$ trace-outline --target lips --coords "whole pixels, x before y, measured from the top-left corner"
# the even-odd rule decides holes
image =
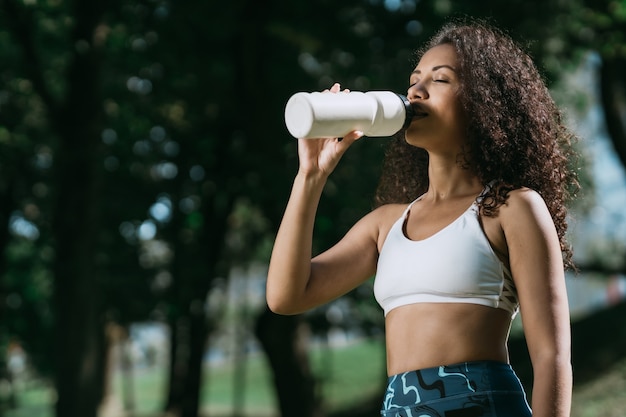
[[[422,118],[428,116],[428,113],[421,104],[416,103],[412,103],[411,108],[412,106],[413,114],[413,119],[415,119]]]

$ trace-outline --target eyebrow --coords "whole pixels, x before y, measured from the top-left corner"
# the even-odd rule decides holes
[[[456,72],[455,68],[449,65],[444,64],[442,65],[433,66],[432,71],[436,71],[442,68],[446,68]],[[417,69],[411,72],[413,73],[410,74],[421,74],[421,71]]]

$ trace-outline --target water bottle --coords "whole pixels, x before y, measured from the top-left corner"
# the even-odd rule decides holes
[[[285,123],[290,134],[296,138],[328,138],[341,137],[353,130],[360,130],[368,137],[388,137],[393,135],[410,124],[413,114],[412,108],[408,100],[405,96],[388,91],[376,91],[362,92],[352,91],[334,93],[328,92],[296,93],[288,100],[285,110]]]

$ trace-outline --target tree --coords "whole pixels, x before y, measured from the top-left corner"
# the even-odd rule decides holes
[[[49,83],[45,76],[39,36],[45,36],[37,18],[37,10],[14,1],[3,1],[2,7],[16,42],[20,45],[23,75],[30,81],[41,103],[45,108],[50,127],[56,135],[57,142],[53,144],[55,150],[56,200],[51,217],[52,226],[51,230],[55,240],[55,257],[52,268],[55,279],[56,347],[57,367],[56,371],[58,396],[57,415],[95,416],[101,390],[102,327],[96,326],[98,313],[95,286],[96,272],[93,250],[98,229],[97,211],[99,194],[97,165],[99,136],[101,129],[101,111],[99,98],[100,76],[99,70],[100,48],[94,29],[103,15],[100,3],[76,2],[71,7],[75,20],[67,35],[70,44],[76,46],[65,69],[66,88],[60,94],[55,89],[56,85]]]

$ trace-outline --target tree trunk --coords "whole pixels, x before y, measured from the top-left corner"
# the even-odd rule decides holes
[[[204,298],[190,301],[189,314],[181,315],[172,326],[170,339],[171,343],[169,376],[168,383],[167,403],[164,408],[168,415],[187,417],[197,417],[200,405],[200,398],[202,383],[203,360],[210,328],[209,327],[204,309]],[[199,291],[198,293],[207,294]]]
[[[623,166],[626,168],[626,83],[624,69],[626,66],[626,59],[602,57],[602,62],[600,72],[600,78],[601,100],[604,112],[607,130],[616,152]]]
[[[99,48],[93,42],[95,28],[99,21],[101,12],[99,2],[85,1],[75,1],[74,6],[75,23],[70,42],[86,42],[89,46],[86,50],[75,53],[67,75],[68,85],[65,99],[56,114],[51,114],[51,121],[58,135],[59,145],[55,151],[56,203],[53,220],[56,255],[53,268],[55,281],[56,337],[57,358],[56,379],[57,398],[56,413],[58,417],[95,417],[103,393],[104,361],[104,324],[100,319],[97,276],[95,260],[99,223],[98,212],[101,185],[99,148],[101,131],[100,60]]]
[[[104,331],[99,315],[99,301],[97,295],[97,275],[94,263],[95,253],[95,242],[98,231],[96,215],[98,186],[93,167],[95,152],[94,142],[97,138],[92,130],[92,126],[82,129],[83,125],[65,132],[57,156],[58,190],[54,226],[54,234],[56,241],[56,258],[54,264],[57,350],[57,416],[62,417],[95,417],[97,405],[101,396]]]
[[[316,395],[316,383],[309,366],[308,356],[306,348],[307,342],[305,323],[300,316],[279,316],[266,309],[257,320],[256,334],[263,347],[273,372],[274,383],[279,405],[281,417],[319,417],[325,415],[322,411],[320,402]]]
[[[222,258],[222,254],[228,225],[227,218],[231,211],[235,197],[225,192],[217,196],[211,194],[203,196],[203,226],[198,233],[197,240],[186,244],[179,239],[180,215],[172,221],[172,230],[177,238],[173,238],[175,255],[172,271],[176,281],[173,291],[178,309],[175,326],[172,330],[172,357],[168,398],[166,411],[182,417],[197,417],[199,409],[204,355],[212,324],[205,310],[206,297],[211,286],[213,279],[219,276],[220,267],[226,263]],[[218,183],[226,183],[230,177],[223,172],[227,169],[219,165],[214,176]],[[224,164],[229,160],[227,150],[223,149],[226,145],[222,143],[216,153],[223,156]],[[186,166],[183,162],[179,161],[179,166]],[[189,265],[197,265],[190,269]]]
[[[167,400],[165,404],[164,410],[175,416],[180,412],[183,395],[183,378],[185,371],[180,368],[185,366],[185,361],[178,356],[185,351],[184,346],[182,349],[178,346],[182,341],[181,333],[185,334],[186,329],[182,328],[182,319],[170,321],[170,350],[169,355],[170,357],[168,370],[169,370],[167,382],[168,383],[167,394]]]
[[[207,319],[203,307],[192,311],[190,317],[189,351],[187,371],[185,381],[186,392],[184,398],[181,417],[198,417],[200,406],[200,395],[202,383],[203,361],[208,333]],[[204,307],[204,298],[200,306]]]

